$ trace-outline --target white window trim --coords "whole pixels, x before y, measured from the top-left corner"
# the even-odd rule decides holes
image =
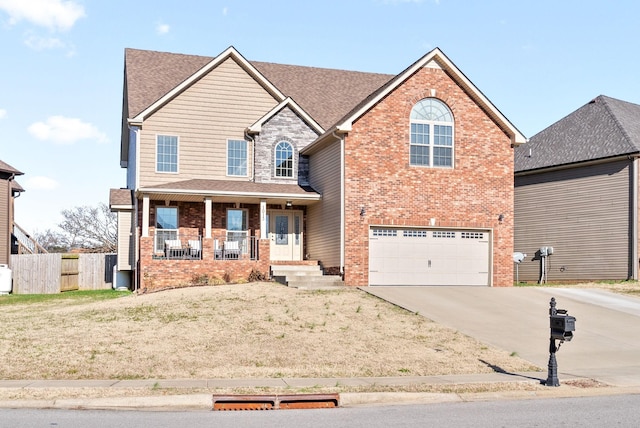
[[[249,177],[250,173],[249,166],[249,161],[250,155],[249,151],[250,149],[249,142],[243,138],[226,138],[226,146],[225,169],[225,175],[228,177]],[[229,174],[229,141],[244,141],[246,149],[246,174],[244,175]]]
[[[157,133],[155,136],[155,154],[154,158],[155,172],[161,174],[179,174],[180,168],[180,137],[179,135],[164,133]],[[169,137],[176,137],[176,171],[158,171],[158,136]]]
[[[286,140],[279,140],[275,145],[273,149],[273,177],[279,179],[288,179],[292,180],[296,179],[296,163],[295,158],[296,150],[294,146],[290,141]],[[292,166],[291,170],[292,174],[291,176],[277,176],[277,152],[278,146],[282,143],[286,143],[291,147],[292,155]]]
[[[451,115],[452,119],[451,121],[439,121],[433,120],[411,119],[411,113],[417,104],[424,100],[424,99],[417,102],[412,109],[409,116],[409,166],[414,167],[448,169],[454,169],[455,163],[455,121],[453,117],[453,113],[447,104],[437,98],[432,98],[443,104],[448,110]],[[429,129],[429,145],[415,144],[411,142],[411,124],[421,124],[428,125]],[[411,164],[411,146],[425,146],[429,147],[429,165]],[[451,131],[452,146],[434,145],[435,133],[435,126],[438,125],[451,127]],[[434,147],[444,147],[451,148],[451,166],[434,165]]]

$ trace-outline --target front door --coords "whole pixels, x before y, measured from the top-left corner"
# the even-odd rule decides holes
[[[302,260],[302,211],[276,210],[268,211],[269,222],[270,256],[271,260],[282,261],[293,261]]]

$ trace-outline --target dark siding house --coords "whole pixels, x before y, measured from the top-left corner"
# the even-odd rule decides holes
[[[529,142],[515,149],[515,251],[528,254],[517,269],[519,281],[574,281],[638,279],[638,157],[640,153],[640,105],[602,96],[598,97],[532,137]],[[553,254],[545,258],[544,278],[539,250],[543,247],[553,247]]]

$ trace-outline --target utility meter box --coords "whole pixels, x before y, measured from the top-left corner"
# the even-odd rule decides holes
[[[545,257],[552,255],[554,251],[553,247],[548,246],[544,246],[539,249],[540,255],[540,256]]]

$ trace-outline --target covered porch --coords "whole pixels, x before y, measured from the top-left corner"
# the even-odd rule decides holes
[[[185,182],[174,183],[140,189],[136,196],[140,206],[138,210],[139,238],[139,272],[138,279],[140,288],[160,288],[189,284],[205,278],[218,278],[228,281],[239,281],[248,279],[252,272],[268,276],[270,264],[280,262],[305,263],[305,224],[306,206],[320,200],[320,195],[312,190],[296,185],[200,180],[189,180]]]

